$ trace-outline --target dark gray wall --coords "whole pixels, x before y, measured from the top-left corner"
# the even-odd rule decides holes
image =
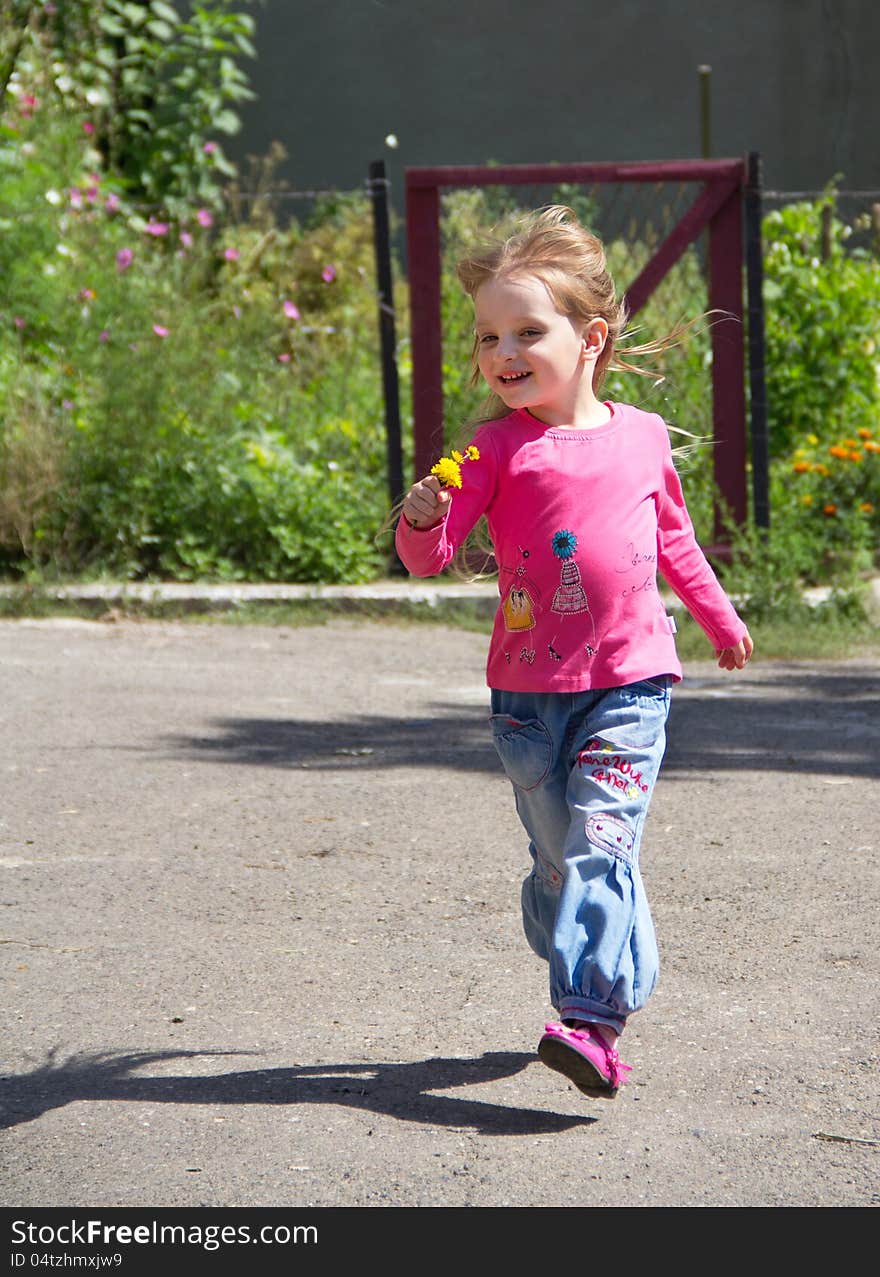
[[[880,189],[880,3],[876,0],[596,0],[482,0],[470,5],[436,0],[270,0],[252,7],[258,24],[259,61],[250,67],[259,99],[245,109],[245,132],[234,145],[236,155],[265,152],[274,138],[284,143],[289,155],[284,175],[293,187],[359,186],[371,158],[385,158],[398,193],[404,166],[461,163],[687,158],[700,155],[698,64],[712,64],[713,155],[730,156],[757,149],[763,154],[766,185],[780,189],[814,189],[841,172],[844,187]],[[400,138],[396,153],[383,146],[388,132]]]

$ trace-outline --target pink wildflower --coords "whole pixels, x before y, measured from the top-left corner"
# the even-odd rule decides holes
[[[180,232],[180,243],[187,249],[193,246],[193,237],[191,233],[185,230]]]
[[[277,358],[278,362],[285,363],[289,363],[291,359],[291,354],[285,352],[278,355]]]
[[[64,399],[62,402],[62,406],[66,411],[70,411],[74,405],[72,400],[68,399]]]
[[[95,291],[90,288],[86,287],[81,289],[79,295],[80,300],[87,301],[95,300],[96,295]]]
[[[235,304],[232,309],[233,309],[233,314],[236,319],[240,319],[242,312],[241,307]]]
[[[82,192],[77,188],[70,188],[69,193],[71,207],[78,210],[83,208],[83,203]]]
[[[213,226],[213,217],[210,211],[204,208],[197,209],[196,218],[201,226],[207,228]]]
[[[231,246],[224,251],[224,258],[229,261],[235,261],[239,260],[240,256],[239,250]]]
[[[133,251],[128,248],[122,248],[117,252],[116,259],[116,263],[117,269],[120,273],[125,271],[132,264],[134,257]]]
[[[145,228],[145,233],[149,234],[156,237],[160,237],[166,235],[169,229],[168,224],[156,221],[152,217]]]
[[[99,337],[99,341],[103,343],[108,341],[110,337],[110,334],[108,330],[105,329],[100,332]]]
[[[322,271],[322,279],[328,283],[332,282],[336,277],[336,271],[334,265],[327,265]]]
[[[203,152],[209,155],[215,153],[217,149],[217,144],[212,141],[207,141],[203,146]]]
[[[170,334],[168,328],[158,324],[153,324],[152,330],[157,337],[164,338]]]
[[[39,104],[38,99],[32,94],[25,94],[21,100],[21,113],[27,118],[31,117]]]
[[[118,195],[111,191],[107,196],[105,202],[106,211],[111,213],[117,211],[120,206],[120,201]]]
[[[293,320],[298,320],[300,317],[300,313],[295,303],[289,300],[285,300],[283,304],[283,309],[285,316]]]
[[[97,185],[90,185],[85,192],[85,197],[88,202],[92,204],[96,203],[98,201],[100,193]]]
[[[13,319],[13,323],[17,329],[22,330],[26,327],[26,321],[22,318],[16,315]]]
[[[83,121],[82,126],[83,132],[88,136],[94,135],[95,128],[94,124],[89,121]]]

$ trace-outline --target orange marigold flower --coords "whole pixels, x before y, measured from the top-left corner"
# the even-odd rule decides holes
[[[829,447],[828,451],[831,456],[842,459],[847,459],[849,455],[849,451],[847,448],[840,445],[833,445]]]
[[[862,452],[858,451],[851,451],[848,455],[848,459],[854,462],[860,462],[863,460],[863,456]]]
[[[860,438],[864,440],[872,439],[872,431],[868,429],[864,428],[860,428],[857,432]]]
[[[821,463],[818,463],[813,466],[813,472],[825,477],[829,476],[831,472],[828,466]]]
[[[880,452],[880,444],[875,442],[869,441],[864,444],[865,451],[875,452]]]
[[[809,472],[812,468],[809,462],[799,461],[792,466],[794,473],[802,473]]]
[[[866,502],[861,503],[859,508],[861,512],[869,515],[875,513],[875,506],[870,502],[866,501]]]
[[[829,503],[823,507],[823,513],[827,516],[831,517],[836,515],[838,511],[838,507],[835,504]]]
[[[843,441],[844,445],[849,448],[859,448],[859,443],[857,439],[848,438]]]

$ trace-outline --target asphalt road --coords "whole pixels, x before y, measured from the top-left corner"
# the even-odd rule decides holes
[[[547,1006],[545,972],[522,938],[517,897],[528,854],[487,730],[483,636],[441,628],[350,620],[300,629],[149,623],[1,622],[0,949],[4,1035],[0,1196],[8,1206],[864,1206],[878,1203],[878,760],[880,663],[755,664],[736,676],[696,663],[674,693],[669,748],[643,843],[643,869],[657,924],[663,968],[657,992],[622,1039],[633,1080],[613,1103],[587,1099],[534,1057]]]

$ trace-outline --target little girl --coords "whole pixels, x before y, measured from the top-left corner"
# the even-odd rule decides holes
[[[446,567],[481,515],[486,516],[499,572],[500,603],[487,656],[493,738],[530,843],[532,866],[521,891],[524,929],[531,948],[549,963],[550,1000],[560,1019],[546,1024],[537,1055],[588,1095],[613,1098],[631,1068],[619,1059],[616,1042],[629,1016],[644,1005],[656,982],[659,956],[639,867],[639,849],[644,821],[664,751],[671,684],[682,678],[670,621],[657,590],[658,569],[705,631],[724,670],[742,669],[753,650],[752,640],[697,544],[673,462],[667,429],[661,417],[596,397],[627,318],[606,268],[602,244],[564,207],[551,207],[526,219],[519,233],[461,261],[457,273],[475,309],[475,365],[491,391],[491,409],[467,450],[444,459],[407,492],[395,536],[399,556],[414,576],[434,575]]]

